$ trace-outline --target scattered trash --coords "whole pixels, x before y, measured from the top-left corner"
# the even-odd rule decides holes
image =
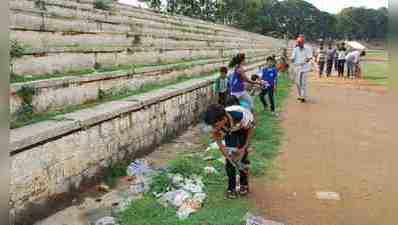
[[[178,209],[177,213],[177,217],[181,220],[187,219],[191,213],[192,214],[194,212],[198,211],[194,209],[187,203],[185,204],[184,204]]]
[[[218,172],[214,167],[208,166],[204,168],[206,174],[217,174]]]
[[[316,194],[318,199],[323,200],[334,200],[339,201],[341,199],[339,194],[335,192],[317,192]]]
[[[184,182],[184,177],[180,174],[174,174],[176,175],[172,175],[172,184],[177,187],[182,187]]]
[[[247,213],[245,217],[246,219],[246,225],[284,225],[283,223],[275,222],[276,221],[267,220],[259,216],[254,216],[253,214],[249,213]]]
[[[140,159],[134,161],[128,166],[127,171],[127,175],[130,176],[149,175],[151,175],[156,172],[156,171],[151,168],[150,168],[149,164],[146,160]]]
[[[192,197],[192,195],[188,192],[184,190],[178,190],[174,191],[168,192],[163,195],[160,200],[163,203],[168,203],[173,206],[178,208],[188,199]]]
[[[195,195],[194,193],[193,199],[194,201],[199,202],[202,204],[206,198],[208,196],[204,193],[196,193]]]
[[[94,224],[97,225],[118,225],[118,223],[117,223],[115,218],[113,217],[104,217],[100,219]]]

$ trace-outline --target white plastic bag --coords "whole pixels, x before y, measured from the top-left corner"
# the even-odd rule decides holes
[[[192,198],[192,195],[188,192],[184,190],[175,190],[177,191],[173,191],[165,193],[161,198],[162,203],[163,202],[166,202],[173,206],[178,208],[179,207],[188,199]]]

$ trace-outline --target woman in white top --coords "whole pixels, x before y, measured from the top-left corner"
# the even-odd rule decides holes
[[[344,42],[339,46],[338,50],[337,55],[338,53],[338,77],[343,77],[346,58],[346,53],[347,49],[345,48],[345,44]]]

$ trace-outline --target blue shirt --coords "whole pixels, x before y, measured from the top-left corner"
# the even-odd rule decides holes
[[[268,82],[268,84],[272,87],[274,87],[276,85],[277,81],[278,72],[276,68],[274,67],[270,68],[264,68],[262,71],[262,75],[261,79]]]

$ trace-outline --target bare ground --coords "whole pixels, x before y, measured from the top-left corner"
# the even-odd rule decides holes
[[[313,78],[310,83],[310,101],[304,104],[296,102],[296,91],[294,87],[286,106],[282,124],[285,131],[285,138],[282,148],[282,152],[277,161],[278,166],[276,179],[263,179],[254,181],[253,187],[252,200],[260,209],[264,217],[282,222],[288,225],[388,225],[398,224],[398,215],[396,211],[398,207],[398,180],[396,176],[398,152],[397,102],[387,91],[384,87],[370,85],[364,81],[343,80],[335,78],[321,79]],[[338,193],[342,200],[318,200],[315,193],[319,191],[329,191]]]

